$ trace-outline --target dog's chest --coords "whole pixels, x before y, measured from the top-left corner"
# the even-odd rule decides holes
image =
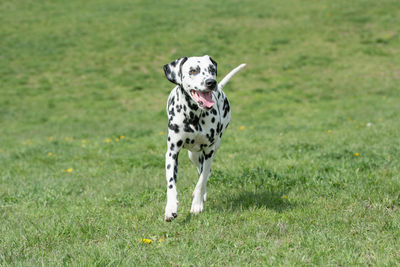
[[[184,148],[194,151],[199,151],[207,147],[211,147],[219,143],[219,139],[221,138],[224,131],[223,122],[217,111],[214,108],[216,115],[210,112],[202,112],[199,117],[198,121],[185,126],[192,128],[193,131],[186,134],[184,145]]]
[[[177,133],[176,138],[182,140],[184,149],[185,148],[192,151],[199,151],[209,147],[218,146],[220,140],[230,121],[230,109],[229,102],[225,95],[222,91],[213,93],[213,98],[215,102],[214,106],[209,110],[194,109],[190,102],[182,95],[179,96],[177,101],[168,107],[169,119],[170,128],[175,127],[180,130],[174,132]]]

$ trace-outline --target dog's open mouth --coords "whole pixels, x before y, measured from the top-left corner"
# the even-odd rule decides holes
[[[200,107],[210,109],[214,104],[215,103],[212,98],[212,93],[211,91],[207,92],[201,92],[193,90],[190,91],[193,98],[197,103]]]

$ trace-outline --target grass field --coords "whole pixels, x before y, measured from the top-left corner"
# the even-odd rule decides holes
[[[400,21],[400,2],[396,0],[319,1],[315,0],[261,1],[83,1],[33,1],[22,0],[0,2],[0,266],[57,265],[105,266],[124,265],[191,265],[214,266],[370,265],[387,266],[400,265]],[[166,100],[173,85],[164,78],[162,66],[178,57],[210,54],[218,63],[219,79],[242,62],[248,65],[223,89],[232,103],[232,119],[213,164],[204,214],[190,216],[191,195],[197,180],[196,170],[183,152],[180,157],[178,188],[180,204],[177,219],[169,224],[163,221],[166,193],[164,170],[167,131]]]

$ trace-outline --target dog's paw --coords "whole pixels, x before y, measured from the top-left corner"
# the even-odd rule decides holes
[[[205,192],[203,196],[203,200],[204,202],[207,201],[207,192]]]
[[[204,205],[203,202],[204,196],[202,197],[194,197],[193,199],[191,208],[190,212],[195,215],[196,215],[202,212],[203,210]]]
[[[165,209],[165,221],[169,222],[176,218],[177,216],[177,203],[173,204],[170,204],[168,203]]]

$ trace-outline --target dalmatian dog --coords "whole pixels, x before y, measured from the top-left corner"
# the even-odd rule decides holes
[[[210,56],[206,55],[202,57],[182,57],[164,66],[164,71],[167,79],[177,85],[170,93],[167,103],[168,125],[168,133],[166,159],[167,203],[165,210],[165,220],[170,221],[177,217],[177,209],[178,205],[177,192],[178,155],[182,148],[188,149],[189,158],[197,168],[199,179],[193,193],[191,209],[191,214],[197,214],[203,211],[204,202],[207,196],[206,186],[210,173],[212,162],[220,143],[221,138],[230,121],[231,113],[228,99],[222,90],[223,86],[246,64],[242,64],[233,70],[218,84],[216,80],[217,74],[217,64]]]

